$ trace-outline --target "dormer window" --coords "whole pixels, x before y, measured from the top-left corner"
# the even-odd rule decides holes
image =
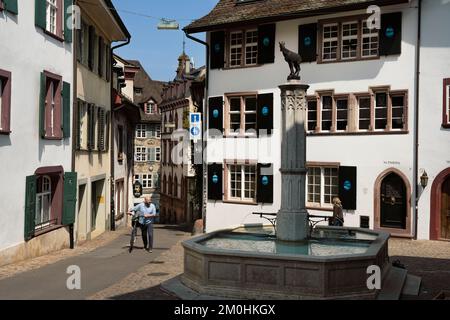
[[[134,91],[136,95],[141,96],[143,92],[142,88],[134,88]]]
[[[148,114],[155,114],[156,112],[156,104],[152,102],[150,102],[145,105],[145,113]]]

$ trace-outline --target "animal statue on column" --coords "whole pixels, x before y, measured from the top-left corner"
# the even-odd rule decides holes
[[[288,75],[288,80],[300,80],[300,76],[299,74],[301,69],[299,64],[303,61],[302,60],[301,56],[297,53],[291,51],[286,48],[285,43],[286,42],[280,42],[280,51],[282,51],[284,57],[286,62],[290,65],[289,66],[291,72],[289,76]]]

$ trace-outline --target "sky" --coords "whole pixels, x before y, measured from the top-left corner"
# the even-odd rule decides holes
[[[132,37],[129,45],[115,50],[115,53],[125,59],[134,60],[140,60],[146,70],[153,80],[165,81],[169,81],[173,80],[178,63],[178,58],[182,52],[183,46],[183,33],[182,28],[187,25],[193,20],[197,19],[207,14],[216,4],[219,0],[113,0],[114,5],[125,24]],[[191,40],[186,38],[186,52],[194,61],[196,68],[205,64],[205,47]],[[180,25],[180,30],[158,30],[157,26],[159,22],[158,18],[175,19]],[[194,34],[197,38],[204,39],[204,33]]]

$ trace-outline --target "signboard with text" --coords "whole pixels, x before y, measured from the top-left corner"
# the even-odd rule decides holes
[[[190,135],[190,140],[192,140],[196,141],[201,139],[202,135],[202,120],[201,122],[202,117],[201,113],[190,113],[189,117],[190,123],[189,131]]]

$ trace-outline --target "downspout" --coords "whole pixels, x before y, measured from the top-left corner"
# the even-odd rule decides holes
[[[421,33],[422,11],[422,0],[418,0],[418,28],[416,48],[415,85],[415,101],[414,116],[415,120],[414,141],[414,161],[413,165],[414,179],[414,198],[415,202],[414,211],[414,240],[418,240],[418,217],[419,209],[418,211],[419,195],[419,152],[419,110],[420,88],[420,79],[421,41]]]
[[[109,64],[110,71],[110,90],[111,108],[110,117],[111,121],[110,126],[110,146],[111,150],[110,157],[110,172],[111,170],[110,179],[110,231],[116,231],[115,218],[115,172],[114,168],[115,162],[115,142],[114,144],[115,132],[114,128],[115,126],[115,116],[113,110],[113,103],[112,99],[113,95],[113,73],[112,69],[114,57],[114,50],[127,45],[131,42],[131,36],[129,36],[125,42],[110,48],[110,66]]]
[[[206,42],[194,37],[189,34],[184,30],[186,37],[200,44],[205,46],[206,54],[206,63],[205,86],[204,103],[202,125],[202,135],[203,133],[202,142],[202,151],[203,173],[203,179],[202,202],[202,212],[203,228],[203,232],[207,231],[206,230],[206,205],[207,201],[206,197],[207,183],[207,161],[205,152],[206,152],[207,141],[206,140],[206,125],[208,113],[208,103],[209,75],[210,63],[209,48],[209,44]]]

